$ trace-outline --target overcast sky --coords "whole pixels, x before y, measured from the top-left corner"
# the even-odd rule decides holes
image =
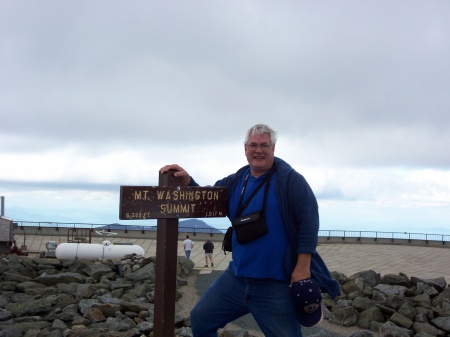
[[[5,0],[0,2],[0,195],[5,197],[5,215],[16,220],[104,223],[119,222],[119,185],[158,185],[158,169],[168,163],[179,163],[202,185],[208,185],[246,165],[243,143],[247,129],[258,122],[266,123],[277,131],[279,139],[274,153],[288,162],[308,180],[319,201],[322,229],[400,231],[450,234],[450,2],[414,0],[396,1],[126,1],[25,1]],[[228,225],[223,218],[205,221],[224,228]],[[127,222],[142,225],[142,221]]]

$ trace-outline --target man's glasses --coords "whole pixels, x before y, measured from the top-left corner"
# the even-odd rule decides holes
[[[252,149],[250,150],[255,150],[259,147],[260,149],[264,151],[269,150],[272,145],[268,143],[257,144],[255,143],[248,143],[250,144],[246,144],[248,148]]]

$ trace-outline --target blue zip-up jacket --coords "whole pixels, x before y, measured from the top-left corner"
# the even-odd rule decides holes
[[[333,298],[340,294],[340,290],[338,282],[332,278],[324,262],[316,250],[318,240],[319,218],[317,201],[312,190],[306,180],[287,163],[276,156],[273,163],[276,165],[277,172],[275,188],[276,194],[283,220],[289,239],[288,245],[289,247],[288,254],[285,259],[285,266],[286,270],[293,271],[297,261],[298,254],[306,253],[311,254],[311,263],[310,268],[312,277],[320,284],[323,292],[327,292]],[[227,187],[227,202],[229,203],[233,192],[242,176],[249,165],[246,165],[233,174],[218,181],[213,186]],[[192,178],[190,186],[199,186]],[[228,211],[227,216],[232,220]]]

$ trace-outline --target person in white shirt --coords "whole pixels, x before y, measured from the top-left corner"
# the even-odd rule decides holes
[[[186,258],[189,259],[190,259],[190,254],[194,244],[193,245],[193,241],[189,239],[189,235],[186,235],[186,240],[184,240],[183,245],[185,253]]]

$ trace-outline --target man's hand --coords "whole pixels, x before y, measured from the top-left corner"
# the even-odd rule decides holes
[[[170,164],[172,165],[167,165],[163,167],[158,171],[161,173],[166,173],[169,171],[175,171],[174,176],[175,177],[179,178],[181,185],[186,186],[190,184],[191,178],[189,174],[183,168],[176,164]]]
[[[298,257],[296,266],[294,270],[291,275],[291,284],[300,280],[303,280],[311,277],[310,267],[311,255],[312,254],[299,254]]]

